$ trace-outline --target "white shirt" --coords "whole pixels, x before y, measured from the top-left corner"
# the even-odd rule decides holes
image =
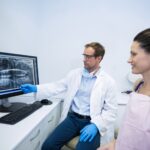
[[[97,78],[97,76],[92,74],[96,71],[94,71],[91,73],[90,73],[85,69],[83,69],[83,71],[80,85],[78,90],[74,97],[72,102],[71,109],[72,111],[82,115],[85,115],[90,116],[90,98],[92,90],[93,87]]]

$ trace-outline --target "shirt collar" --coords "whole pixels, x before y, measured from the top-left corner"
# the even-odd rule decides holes
[[[97,69],[96,69],[93,71],[89,73],[87,69],[85,68],[83,69],[82,74],[83,76],[89,78],[98,77],[98,76],[100,72],[100,67]]]

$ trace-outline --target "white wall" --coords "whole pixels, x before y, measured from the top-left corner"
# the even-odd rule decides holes
[[[122,90],[131,89],[131,84],[127,81],[126,76],[130,69],[129,65],[126,63],[129,56],[130,47],[133,37],[140,31],[150,26],[150,16],[149,18],[150,11],[149,7],[150,5],[150,1],[146,0],[116,0],[112,1],[100,0],[0,0],[0,51],[12,53],[16,53],[28,55],[34,55],[38,57],[40,82],[41,83],[49,82],[57,80],[61,78],[71,69],[77,67],[82,66],[82,59],[81,55],[85,44],[92,41],[97,41],[103,44],[106,49],[106,54],[102,64],[103,68],[113,76],[116,80],[121,91]]]

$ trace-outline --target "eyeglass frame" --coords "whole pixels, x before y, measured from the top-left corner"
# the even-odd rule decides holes
[[[94,55],[93,55],[81,54],[85,57],[83,58],[89,59],[93,57],[97,57]]]

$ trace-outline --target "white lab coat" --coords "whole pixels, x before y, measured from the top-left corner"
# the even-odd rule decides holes
[[[101,69],[100,69],[99,73],[98,71],[97,79],[94,85],[91,93],[90,104],[90,112],[91,122],[95,124],[96,124],[97,127],[102,137],[101,140],[101,144],[104,144],[109,142],[113,139],[114,135],[114,122],[116,118],[117,104],[117,96],[116,85],[113,79],[106,73]],[[82,75],[82,68],[72,70],[65,78],[57,82],[48,84],[45,84],[37,86],[38,89],[36,94],[37,98],[42,98],[56,96],[56,95],[61,93],[65,93],[65,96],[63,108],[61,118],[60,120],[63,121],[66,117],[73,99],[76,93],[79,88]]]

